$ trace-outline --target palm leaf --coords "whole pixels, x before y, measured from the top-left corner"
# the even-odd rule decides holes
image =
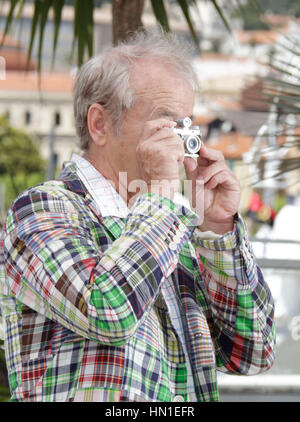
[[[283,74],[287,75],[291,77],[295,77],[295,74],[286,69],[285,70],[282,66],[281,68],[280,66],[273,63],[272,62],[269,66],[274,70],[280,72],[283,76]]]
[[[293,122],[291,123],[286,119],[283,124],[284,129],[275,134],[277,136],[286,136],[287,140],[283,146],[278,145],[274,146],[274,151],[289,147],[290,148],[299,148],[300,142],[298,131],[300,127],[300,82],[299,47],[299,37],[284,37],[285,42],[280,41],[275,44],[275,50],[270,60],[269,67],[273,74],[261,79],[263,82],[263,88],[261,93],[262,101],[268,104],[276,104],[279,115],[284,115],[293,114]],[[272,177],[277,178],[285,174],[299,169],[300,165],[300,156],[289,158],[285,158],[281,161],[281,165],[277,172]]]
[[[170,31],[169,23],[168,22],[168,18],[164,4],[163,0],[151,0],[151,4],[153,12],[157,20],[165,31],[168,32]]]
[[[40,6],[40,32],[39,36],[38,57],[38,68],[40,74],[41,69],[41,65],[42,49],[44,37],[44,32],[47,21],[49,11],[52,5],[52,0],[44,0],[43,5],[43,7]]]
[[[41,1],[39,0],[35,0],[34,3],[34,12],[32,20],[31,28],[31,32],[29,46],[27,58],[27,69],[29,66],[29,64],[32,54],[33,45],[36,34],[39,16],[41,11],[40,9],[42,5]]]
[[[60,25],[61,23],[62,11],[64,4],[64,0],[54,0],[53,4],[54,14],[54,31],[53,42],[52,61],[52,69],[54,66],[54,64],[57,46],[58,37]]]
[[[214,6],[219,16],[223,22],[228,31],[231,32],[231,29],[227,20],[223,12],[222,11],[221,7],[218,5],[217,0],[210,0],[211,2]]]
[[[257,11],[258,14],[260,14],[264,12],[258,0],[248,0],[248,4],[252,6],[253,9]]]
[[[74,41],[77,42],[77,60],[79,67],[83,62],[84,58],[85,48],[87,47],[89,55],[92,56],[93,54],[93,18],[94,4],[93,0],[85,0],[85,3],[81,0],[74,0]]]
[[[190,16],[189,5],[188,1],[186,0],[177,0],[177,2],[179,5],[187,22],[190,32],[193,38],[197,48],[199,48],[199,40],[195,29]]]
[[[94,31],[94,23],[93,18],[94,8],[94,4],[93,0],[90,0],[89,5],[86,10],[87,12],[87,21],[88,25],[87,26],[87,33],[88,35],[87,40],[87,44],[88,52],[90,57],[93,56],[93,51]]]
[[[15,8],[19,1],[20,0],[11,0],[10,5],[10,7],[8,15],[6,19],[4,31],[2,36],[1,45],[2,47],[5,38],[11,26],[13,21],[14,13]]]
[[[276,44],[279,49],[280,47],[282,51],[287,51],[291,53],[292,53],[293,56],[300,56],[300,51],[297,38],[293,38],[286,36],[285,35],[284,40],[288,42],[290,44],[284,44],[283,42],[279,41],[278,40]]]
[[[281,91],[275,94],[276,96],[276,100],[280,102],[291,102],[295,104],[297,104],[299,101],[300,103],[300,95],[296,94],[288,94]],[[270,93],[266,90],[264,94],[268,99],[269,97],[274,99],[274,91],[271,91]]]
[[[199,41],[194,23],[192,21],[190,13],[190,8],[194,6],[196,10],[198,5],[196,0],[176,0],[184,16],[193,39],[197,48],[199,49]],[[162,27],[166,32],[170,32],[170,28],[167,14],[163,0],[151,0],[152,9],[155,16],[157,20]],[[231,32],[230,26],[223,12],[221,7],[219,5],[217,0],[209,0],[213,5],[228,31]]]
[[[20,17],[25,1],[26,0],[20,0],[19,3],[19,7],[15,18],[16,22]]]
[[[277,104],[278,109],[282,115],[293,113],[294,114],[299,115],[300,111],[300,106],[296,105],[295,105],[293,100],[289,101],[289,98],[284,99],[286,100],[281,99]],[[265,96],[262,98],[256,98],[254,97],[256,101],[261,103],[262,104],[273,105],[274,103],[274,97],[277,97],[277,94],[271,93],[269,95],[269,93],[265,91],[263,95]]]
[[[295,69],[297,72],[298,74],[299,70],[299,65],[297,64],[292,63],[291,60],[287,61],[286,59],[278,58],[276,58],[276,61],[277,67],[283,64],[284,68],[289,68],[290,70]],[[280,67],[281,71],[283,68]]]
[[[56,53],[59,31],[61,24],[63,6],[66,4],[66,0],[34,0],[33,7],[33,15],[31,24],[29,45],[27,55],[27,66],[28,68],[32,55],[35,40],[38,35],[38,70],[41,72],[43,43],[45,36],[45,29],[51,9],[53,9],[54,15],[54,29],[52,55],[52,66],[53,68]],[[90,57],[93,55],[93,34],[94,26],[93,22],[94,0],[74,0],[74,36],[73,45],[77,47],[77,59],[79,66],[83,61],[86,48]],[[3,43],[5,37],[11,28],[13,23],[19,19],[25,0],[10,0],[10,7],[8,15],[6,19],[4,31],[1,43]],[[19,7],[18,11],[15,17],[14,16],[17,4]]]
[[[300,93],[300,85],[299,85],[289,82],[273,78],[267,76],[267,77],[262,78],[263,81],[265,81],[265,85],[266,87],[271,86],[287,90],[287,92],[291,92],[293,93],[299,91]]]
[[[54,14],[54,28],[52,58],[52,67],[54,63],[62,15],[63,6],[67,3],[66,0],[34,0],[33,4],[34,8],[33,14],[28,52],[28,65],[32,54],[35,39],[39,31],[38,54],[38,68],[41,69],[42,61],[42,53],[45,28],[50,11],[53,10]],[[73,0],[74,12],[74,35],[72,52],[74,53],[76,46],[77,52],[77,61],[78,65],[82,64],[86,50],[89,56],[93,56],[93,44],[94,24],[93,20],[94,0]],[[199,41],[194,23],[191,18],[190,9],[197,6],[197,0],[176,0],[184,16],[193,39],[198,49],[199,47]],[[18,20],[21,11],[26,0],[10,0],[10,7],[8,15],[6,19],[2,43],[5,36],[11,28],[13,22]],[[166,10],[164,0],[151,0],[152,10],[157,20],[166,32],[170,30],[168,19],[168,15]],[[230,31],[230,25],[220,5],[219,0],[208,0],[211,2],[228,31]],[[250,0],[254,7],[258,7],[258,0]],[[14,18],[15,10],[17,5],[19,5],[19,11]],[[235,0],[239,5],[241,0]]]

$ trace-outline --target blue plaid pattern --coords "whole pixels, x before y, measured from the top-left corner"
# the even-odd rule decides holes
[[[218,401],[216,370],[239,374],[254,374],[270,368],[273,362],[275,337],[273,320],[274,306],[270,292],[257,265],[241,218],[237,216],[234,231],[226,234],[217,240],[203,240],[195,226],[197,217],[191,211],[155,195],[141,195],[127,217],[102,216],[99,207],[82,182],[75,164],[66,166],[59,179],[31,188],[19,196],[9,210],[0,244],[0,293],[1,309],[5,331],[5,347],[12,401],[171,401],[179,393],[185,400]],[[173,233],[183,224],[186,229],[176,250],[169,248]]]

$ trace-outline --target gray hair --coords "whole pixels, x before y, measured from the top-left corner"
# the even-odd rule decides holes
[[[150,35],[140,31],[130,39],[114,47],[110,47],[100,55],[91,59],[82,66],[77,73],[73,88],[75,122],[77,134],[80,140],[80,145],[83,150],[88,149],[90,138],[87,121],[88,110],[92,104],[98,103],[108,110],[113,121],[115,134],[120,135],[122,118],[125,112],[133,105],[135,97],[134,89],[130,85],[131,70],[136,61],[141,58],[154,58],[165,64],[170,64],[174,70],[185,80],[189,82],[194,92],[199,89],[197,77],[191,65],[191,48],[180,40],[173,34],[166,34],[159,31],[153,31]]]

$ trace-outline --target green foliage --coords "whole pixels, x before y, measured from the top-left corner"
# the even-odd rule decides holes
[[[4,182],[5,188],[5,210],[7,210],[13,201],[16,197],[18,195],[26,189],[32,186],[34,186],[44,181],[45,179],[45,172],[35,173],[27,174],[25,180],[22,174],[18,174],[14,176],[14,183],[9,174],[0,175],[0,184]],[[0,230],[1,228],[1,217],[3,218],[5,217],[0,215]]]
[[[11,126],[6,116],[0,116],[0,180],[5,183],[7,194],[6,202],[10,203],[15,197],[34,182],[34,184],[38,183],[44,180],[45,164],[41,157],[37,146],[32,138],[26,133]]]
[[[6,201],[5,208],[7,209],[10,204],[16,196],[28,187],[43,181],[45,176],[45,164],[40,156],[38,148],[33,139],[26,133],[11,126],[6,115],[0,116],[0,183],[5,183]],[[2,348],[3,342],[0,340],[0,402],[6,401],[10,398],[4,352]]]
[[[232,13],[232,17],[241,17],[243,22],[243,29],[248,30],[265,30],[270,29],[270,26],[265,22],[263,17],[263,13],[267,13],[293,16],[298,17],[300,16],[300,5],[299,0],[258,0],[259,9],[254,9],[252,0],[248,0],[248,1],[241,5],[238,4],[234,9]]]
[[[10,393],[8,383],[8,378],[6,365],[5,358],[4,350],[0,347],[0,402],[8,401],[10,397]],[[0,346],[1,346],[3,342],[1,340],[0,342]]]
[[[31,26],[31,35],[28,50],[28,64],[30,60],[35,39],[38,37],[38,67],[41,71],[43,43],[45,36],[45,25],[49,19],[49,15],[53,13],[54,28],[53,45],[52,51],[53,53],[52,61],[54,62],[57,43],[61,24],[63,5],[73,5],[74,9],[73,34],[73,53],[77,51],[77,62],[79,66],[83,63],[86,53],[90,58],[93,54],[94,22],[93,16],[95,8],[103,2],[91,0],[33,0],[34,10]],[[196,25],[192,18],[191,10],[194,9],[198,13],[197,4],[197,0],[173,0],[179,7],[186,21],[192,37],[198,47],[199,41],[196,29]],[[167,4],[172,0],[151,0],[152,9],[157,21],[165,31],[170,31],[167,12]],[[10,0],[10,7],[6,22],[3,37],[7,34],[17,20],[21,18],[23,5],[30,0]],[[212,4],[226,28],[230,31],[230,27],[229,22],[224,11],[221,0],[207,0]],[[120,11],[125,3],[119,0],[111,0]],[[253,10],[258,10],[258,0],[248,0]],[[241,7],[244,0],[236,0],[234,4]],[[124,19],[128,19],[128,15],[124,12]],[[133,16],[130,18],[134,19],[137,17]],[[127,34],[123,34],[125,39]],[[232,7],[231,3],[228,7]]]
[[[292,15],[299,16],[300,12],[300,5],[299,0],[260,0],[260,4],[261,4],[263,10],[277,14],[286,15]]]
[[[275,104],[279,115],[279,119],[283,124],[282,129],[277,131],[278,136],[288,136],[289,140],[284,146],[273,147],[279,150],[287,146],[299,152],[300,147],[300,93],[300,39],[299,32],[292,35],[283,37],[275,44],[273,53],[270,59],[269,65],[272,72],[269,76],[262,78],[263,82],[263,101],[269,105]],[[298,152],[294,157],[285,158],[283,165],[273,177],[277,177],[287,173],[300,169],[300,156]]]
[[[252,5],[248,3],[245,4],[235,8],[232,14],[233,18],[237,17],[242,18],[243,25],[243,29],[246,30],[265,30],[270,29],[269,25],[265,22],[264,22],[260,16],[260,13],[257,12],[257,10],[253,9]]]
[[[10,398],[10,392],[8,387],[0,385],[0,402],[7,402]]]

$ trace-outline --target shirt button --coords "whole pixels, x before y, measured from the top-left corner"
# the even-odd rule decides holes
[[[173,400],[173,402],[183,402],[185,401],[183,396],[179,395],[176,395]]]
[[[182,233],[183,231],[183,233],[187,231],[187,230],[186,226],[182,223],[180,223],[178,228]]]
[[[172,240],[177,244],[178,244],[182,241],[181,240],[180,236],[176,235],[175,235]]]
[[[177,250],[177,244],[174,242],[170,242],[169,247],[170,249],[174,251]]]

